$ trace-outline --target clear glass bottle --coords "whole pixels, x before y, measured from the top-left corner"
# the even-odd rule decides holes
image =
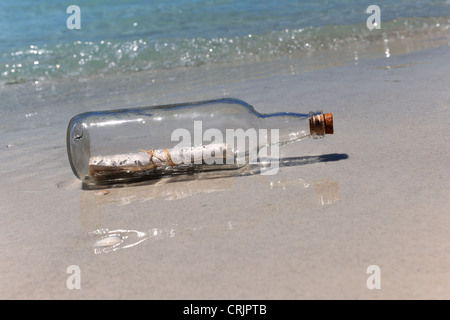
[[[69,160],[74,174],[83,181],[83,187],[142,181],[167,175],[176,175],[215,170],[233,170],[257,163],[263,158],[268,159],[267,147],[277,146],[301,140],[306,137],[319,138],[333,133],[333,124],[332,115],[319,112],[312,112],[305,114],[282,112],[271,114],[261,114],[250,105],[242,100],[231,98],[149,107],[83,113],[72,118],[69,123],[67,133],[67,148]],[[275,158],[278,154],[271,149],[270,158]]]

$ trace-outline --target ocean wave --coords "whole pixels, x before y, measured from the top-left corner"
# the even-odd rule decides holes
[[[313,55],[320,51],[326,52],[344,50],[357,51],[380,41],[400,42],[423,35],[448,36],[450,32],[450,17],[436,17],[434,18],[400,18],[387,22],[383,22],[381,30],[369,30],[365,24],[327,26],[279,30],[260,34],[207,38],[162,39],[158,40],[147,39],[86,41],[79,41],[49,45],[32,45],[0,53],[0,81],[7,85],[29,81],[73,77],[88,77],[93,75],[126,74],[135,72],[183,67],[196,67],[204,64],[225,63],[250,63],[292,56]]]

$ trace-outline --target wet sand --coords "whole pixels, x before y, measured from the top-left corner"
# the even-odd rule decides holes
[[[136,299],[389,299],[450,298],[450,215],[450,172],[447,167],[450,151],[450,47],[442,47],[382,58],[356,60],[321,68],[302,70],[303,61],[294,59],[275,72],[265,73],[263,69],[226,68],[221,71],[202,68],[167,72],[164,76],[141,72],[132,78],[69,80],[51,83],[32,82],[3,87],[0,94],[1,101],[0,173],[1,251],[0,298],[7,299]],[[248,102],[261,112],[306,112],[320,110],[334,113],[335,133],[322,140],[307,140],[282,147],[282,166],[276,176],[253,175],[194,180],[110,189],[105,192],[83,190],[70,168],[66,153],[66,126],[72,116],[83,111],[172,103],[223,97],[237,97]],[[381,272],[381,290],[369,290],[366,285],[369,265],[379,265]],[[67,289],[67,267],[77,265],[81,273],[81,289]]]

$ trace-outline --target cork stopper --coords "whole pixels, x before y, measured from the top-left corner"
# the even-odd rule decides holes
[[[332,134],[334,133],[333,124],[333,117],[331,113],[327,113],[323,114],[321,113],[319,114],[311,115],[309,119],[310,125],[310,129],[311,135],[320,135],[322,136],[326,134]]]
[[[333,122],[333,117],[332,113],[326,113],[324,114],[325,130],[325,134],[332,134],[334,133]]]

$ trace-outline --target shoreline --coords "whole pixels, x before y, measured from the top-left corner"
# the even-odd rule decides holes
[[[294,74],[354,63],[360,59],[385,57],[449,45],[450,41],[450,16],[422,18],[418,17],[396,19],[384,22],[382,29],[368,30],[365,24],[325,26],[311,28],[278,30],[264,34],[238,38],[190,39],[194,41],[204,41],[196,45],[202,47],[211,47],[208,53],[189,53],[189,47],[185,48],[187,57],[181,56],[179,61],[174,61],[168,66],[159,65],[151,59],[150,53],[160,54],[158,47],[143,46],[141,55],[145,58],[142,62],[138,55],[129,58],[122,67],[119,60],[112,65],[122,70],[107,67],[98,69],[98,66],[92,65],[93,71],[83,65],[87,62],[82,59],[79,70],[65,69],[64,64],[72,65],[74,61],[56,60],[51,55],[55,49],[39,49],[34,45],[32,52],[40,54],[35,57],[31,54],[31,59],[44,59],[38,65],[42,73],[29,74],[25,72],[25,77],[20,77],[21,70],[29,61],[23,60],[3,60],[0,71],[1,78],[0,84],[3,88],[28,83],[49,83],[70,82],[74,79],[89,82],[104,78],[109,79],[124,77],[130,79],[144,77],[157,81],[170,79],[182,72],[197,73],[208,72],[216,73],[230,69],[240,69],[266,77],[271,75]],[[89,47],[99,45],[89,42],[74,41],[77,46],[70,51],[58,54],[71,56],[79,50],[89,52]],[[209,53],[213,54],[214,50],[223,51],[221,58],[209,58]],[[189,61],[189,54],[196,55],[199,61]],[[126,51],[126,43],[122,43],[118,52]],[[143,44],[145,40],[129,40],[130,45],[137,42]],[[237,46],[235,49],[226,47],[228,42]],[[3,53],[3,57],[17,55],[14,51],[9,54]],[[272,44],[265,47],[267,40]],[[143,63],[147,66],[135,67]],[[8,70],[7,65],[16,71]],[[15,73],[16,78],[9,79]],[[63,47],[71,44],[66,42]],[[103,57],[108,60],[112,57]],[[23,55],[25,51],[19,50]],[[171,55],[176,53],[166,52]],[[202,59],[198,58],[206,54]]]

